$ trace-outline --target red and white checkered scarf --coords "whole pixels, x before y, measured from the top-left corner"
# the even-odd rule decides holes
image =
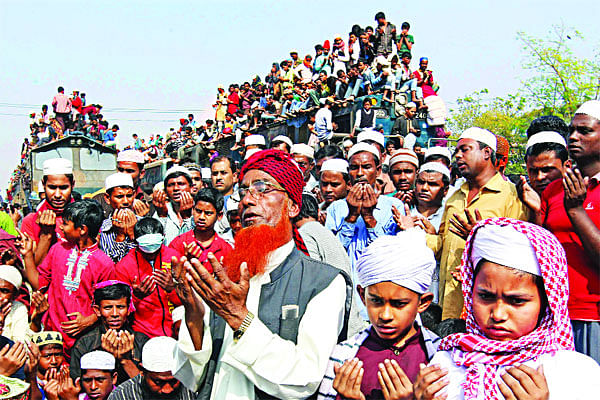
[[[466,379],[463,385],[465,400],[477,399],[479,389],[479,380],[483,374],[483,398],[494,400],[503,398],[497,386],[499,375],[498,367],[507,367],[515,364],[537,359],[540,355],[548,353],[553,354],[560,350],[574,350],[573,337],[567,306],[567,302],[569,295],[566,256],[562,246],[553,234],[539,226],[529,223],[508,218],[491,218],[479,222],[472,230],[467,240],[461,263],[462,291],[465,303],[467,333],[450,335],[442,340],[439,349],[450,351],[452,359],[457,365],[467,367]],[[485,225],[510,226],[527,236],[536,254],[540,268],[548,301],[548,305],[538,327],[530,333],[518,339],[510,341],[497,341],[486,338],[475,321],[473,310],[472,291],[474,280],[474,270],[476,266],[471,263],[472,246],[477,230]]]

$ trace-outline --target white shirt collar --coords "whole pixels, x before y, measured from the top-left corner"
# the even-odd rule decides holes
[[[269,255],[269,260],[266,267],[265,274],[268,274],[284,262],[285,259],[290,255],[294,248],[295,244],[293,240],[290,240],[289,242],[271,252],[270,257]]]

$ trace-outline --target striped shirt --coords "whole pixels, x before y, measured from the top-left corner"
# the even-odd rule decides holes
[[[125,240],[121,242],[116,242],[117,231],[112,229],[113,227],[111,218],[109,217],[103,221],[100,231],[100,235],[98,243],[100,249],[111,258],[117,264],[131,249],[136,247],[136,242],[125,236]]]
[[[120,385],[109,395],[108,400],[141,400],[164,399],[164,394],[160,397],[149,391],[147,384],[146,384],[142,375],[139,375],[126,381]],[[194,393],[187,389],[182,385],[180,385],[177,390],[168,397],[171,400],[191,400],[195,399]]]

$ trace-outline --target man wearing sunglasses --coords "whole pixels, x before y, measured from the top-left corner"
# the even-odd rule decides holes
[[[315,392],[324,375],[329,355],[340,336],[345,336],[352,287],[347,275],[334,267],[309,258],[301,252],[306,248],[290,222],[300,211],[304,182],[302,173],[289,154],[271,148],[255,154],[248,159],[240,172],[239,211],[243,228],[235,235],[235,249],[220,261],[209,255],[214,274],[209,274],[197,260],[173,260],[173,273],[178,294],[186,308],[175,355],[177,362],[173,374],[192,391],[199,390],[199,399],[225,399],[234,392],[238,399],[273,398],[307,398]]]

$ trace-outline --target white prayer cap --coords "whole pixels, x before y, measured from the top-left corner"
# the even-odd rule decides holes
[[[379,144],[383,147],[385,146],[385,140],[384,135],[380,132],[376,131],[372,129],[365,129],[359,133],[357,137],[357,141],[358,143],[363,142],[368,140],[373,141]]]
[[[291,149],[294,144],[290,138],[284,135],[278,135],[272,139],[271,143],[279,142],[283,142],[287,144],[290,148]]]
[[[116,173],[108,176],[105,180],[105,189],[108,190],[117,187],[125,186],[133,188],[134,186],[132,176],[126,173]]]
[[[38,193],[45,192],[45,189],[42,181],[40,181],[42,180],[38,181]]]
[[[250,158],[253,155],[261,151],[264,151],[258,148],[252,148],[254,149],[250,149],[245,152],[244,160],[246,160]]]
[[[80,359],[80,366],[81,370],[86,370],[90,369],[99,370],[111,371],[115,370],[115,357],[111,354],[105,351],[97,350],[83,354]]]
[[[250,135],[245,138],[244,141],[245,146],[255,145],[266,146],[266,142],[264,136],[263,136],[259,134],[253,134],[255,135]]]
[[[495,152],[497,148],[497,138],[493,133],[488,130],[476,127],[472,127],[467,129],[460,135],[459,140],[464,139],[472,139],[483,143],[492,148]]]
[[[205,180],[210,180],[212,175],[211,169],[207,167],[202,167],[200,173],[201,171],[201,178]]]
[[[437,162],[430,162],[423,164],[419,170],[419,172],[438,172],[445,176],[449,179],[451,179],[451,176],[450,171],[444,164]]]
[[[144,164],[145,160],[144,155],[140,152],[136,150],[130,149],[126,150],[120,151],[117,157],[117,162],[133,162],[139,164]]]
[[[346,146],[350,146],[354,145],[354,142],[353,141],[349,139],[345,139],[343,142],[343,146],[346,147]]]
[[[377,56],[375,61],[377,65],[378,64],[379,64],[383,66],[387,66],[388,65],[388,61],[386,57],[382,55],[378,56]]]
[[[9,265],[0,265],[0,278],[8,282],[13,285],[16,289],[20,289],[22,282],[22,276],[18,269],[13,266]]]
[[[311,159],[314,159],[314,148],[308,145],[303,143],[298,143],[300,144],[294,144],[291,149],[291,154],[297,154],[305,156]]]
[[[365,143],[366,142],[362,142],[356,144],[352,146],[348,152],[348,160],[349,160],[356,154],[362,152],[369,152],[373,154],[376,158],[378,160],[380,160],[380,156],[381,156],[377,148],[371,144]]]
[[[175,365],[174,358],[174,352],[177,341],[171,337],[163,336],[158,336],[148,340],[143,347],[142,352],[142,365],[145,370],[152,372],[170,372]]]
[[[349,165],[347,161],[343,159],[329,159],[324,161],[321,167],[321,173],[325,171],[339,172],[343,173],[348,174]]]
[[[185,309],[184,306],[179,306],[172,310],[172,321],[174,322],[181,321],[183,318],[185,313]]]
[[[526,146],[526,150],[536,144],[543,143],[555,143],[561,145],[567,149],[567,144],[565,139],[560,133],[553,131],[541,131],[531,136],[528,140]]]
[[[237,211],[238,210],[239,202],[232,194],[227,200],[225,209],[229,212],[235,210]]]
[[[170,176],[171,175],[178,172],[184,173],[186,175],[191,178],[191,175],[189,169],[186,168],[178,165],[175,165],[167,170],[165,176],[165,180],[169,178]]]
[[[56,175],[66,175],[73,174],[73,169],[72,162],[66,159],[62,158],[55,158],[44,161],[43,166],[43,176]]]
[[[390,158],[389,163],[390,168],[395,164],[399,162],[407,162],[413,164],[417,168],[419,168],[419,161],[418,157],[414,151],[407,149],[402,148],[395,151]]]
[[[360,285],[364,288],[382,282],[390,281],[420,294],[426,293],[432,281],[432,276],[436,265],[436,261],[433,252],[427,247],[425,233],[420,229],[412,228],[401,232],[394,236],[382,236],[373,241],[362,254],[357,262],[357,274]]]
[[[411,108],[417,108],[417,104],[414,102],[410,102],[405,105],[405,107],[406,109]]]
[[[540,268],[535,251],[526,235],[518,231],[511,226],[484,225],[477,230],[471,248],[471,261],[474,269],[482,259],[505,266],[540,276]]]
[[[600,100],[591,100],[584,103],[576,110],[575,114],[585,114],[590,116],[598,120],[600,120]]]
[[[447,147],[435,146],[429,148],[425,150],[424,157],[426,161],[428,157],[432,156],[437,155],[445,157],[450,161],[452,160],[452,155],[450,151]]]

